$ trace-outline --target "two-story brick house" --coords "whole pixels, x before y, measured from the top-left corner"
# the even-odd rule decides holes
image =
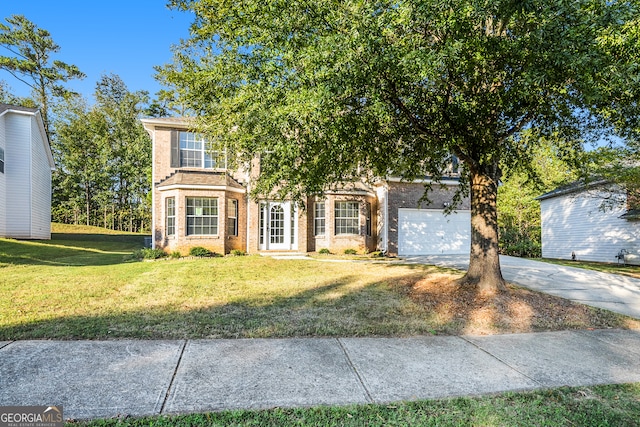
[[[190,129],[188,120],[180,118],[142,119],[141,121],[153,140],[153,205],[152,234],[154,247],[185,253],[193,246],[203,246],[222,254],[238,248],[249,253],[268,252],[311,252],[326,248],[335,253],[348,249],[367,251],[381,250],[390,254],[413,255],[469,252],[470,230],[469,204],[466,199],[456,212],[445,216],[444,210],[451,202],[458,184],[454,178],[434,187],[429,196],[431,202],[428,206],[420,205],[420,199],[424,192],[424,181],[407,183],[394,179],[382,179],[372,185],[361,182],[346,185],[341,189],[325,193],[322,197],[311,196],[306,199],[304,210],[287,200],[254,200],[250,197],[251,177],[245,172],[228,170],[225,154],[213,152],[204,138]]]

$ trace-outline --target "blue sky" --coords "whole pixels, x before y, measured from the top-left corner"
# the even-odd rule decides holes
[[[113,73],[121,77],[130,91],[147,90],[152,97],[161,87],[153,77],[153,66],[168,63],[171,59],[171,47],[189,36],[189,26],[193,19],[192,15],[167,9],[165,0],[110,0],[106,1],[84,0],[32,0],[22,1],[0,0],[0,19],[4,24],[7,17],[17,14],[23,15],[39,27],[49,31],[53,40],[62,48],[53,58],[75,65],[88,76],[84,80],[71,80],[66,86],[80,93],[92,103],[95,86],[101,75]],[[29,96],[30,88],[6,72],[0,70],[0,78],[10,86],[11,92],[19,96]],[[6,48],[0,47],[0,55],[10,55]]]

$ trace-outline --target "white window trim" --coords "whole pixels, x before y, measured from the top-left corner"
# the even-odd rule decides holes
[[[211,144],[200,134],[184,131],[179,131],[178,139],[179,161],[179,167],[183,169],[196,169],[219,170],[227,170],[227,155],[226,150],[218,151],[209,151],[207,146]],[[183,165],[183,151],[199,153],[199,166],[188,165]],[[200,148],[183,148],[182,145],[183,141],[196,143],[200,145]],[[207,161],[213,162],[216,157],[220,158],[223,164],[216,164],[215,166],[206,166]],[[188,139],[183,139],[183,136],[193,136],[192,140]]]
[[[219,236],[220,229],[219,227],[220,223],[219,219],[220,215],[218,199],[217,197],[186,197],[185,209],[186,230],[185,234],[190,237],[193,236]],[[198,215],[197,213],[194,215],[189,215],[189,199],[197,200],[195,199],[203,199],[215,201],[216,215]],[[215,218],[215,233],[189,233],[189,218],[198,218],[200,217],[205,218]]]
[[[314,236],[318,237],[322,237],[326,236],[326,201],[316,201],[314,204]],[[322,208],[323,214],[320,218],[318,215],[318,205],[322,204],[323,206]],[[322,231],[320,234],[318,231],[318,221],[322,219]]]
[[[221,186],[207,185],[197,185],[175,184],[170,185],[158,187],[158,191],[162,192],[166,191],[175,190],[201,190],[224,191],[228,191],[243,194],[247,192],[244,188],[239,188],[231,187],[220,185]]]
[[[229,236],[238,236],[239,230],[238,224],[239,208],[239,204],[237,199],[228,199],[227,204],[228,202],[227,209],[227,222],[228,220],[227,228],[227,232]],[[235,224],[234,228],[233,233],[229,233],[229,230],[228,230],[230,222],[229,223],[230,218],[235,220]],[[230,215],[229,208],[232,207],[234,211],[231,213],[234,215]]]
[[[168,237],[173,237],[176,233],[176,197],[166,197],[165,200],[165,232]],[[173,215],[169,215],[169,202],[171,199],[173,202]],[[173,219],[173,223],[172,227],[173,229],[173,233],[170,233],[169,230],[170,229],[169,222],[170,219]]]
[[[334,202],[334,234],[337,236],[352,236],[361,234],[360,201],[350,200],[339,200]],[[343,204],[341,203],[349,204],[349,203],[357,205],[356,213],[356,217],[342,217],[337,215],[338,209],[338,204]],[[357,218],[357,230],[355,233],[347,232],[339,232],[338,220],[353,220]]]

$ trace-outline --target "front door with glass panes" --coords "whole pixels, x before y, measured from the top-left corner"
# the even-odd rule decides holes
[[[260,250],[297,250],[297,229],[298,225],[297,220],[297,210],[291,202],[265,202],[260,202],[260,219],[259,236]]]

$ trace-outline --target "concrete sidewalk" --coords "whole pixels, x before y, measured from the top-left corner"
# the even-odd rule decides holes
[[[535,389],[569,385],[573,386],[609,383],[640,382],[640,331],[598,330],[486,336],[393,338],[350,338],[158,341],[30,341],[0,342],[0,405],[63,405],[65,418],[80,419],[212,411],[226,409],[377,403]]]
[[[565,298],[580,303],[613,311],[640,319],[640,279],[620,275],[605,273],[574,267],[569,267],[522,258],[506,256],[500,256],[500,260],[503,277],[508,281],[530,289]],[[436,255],[428,256],[405,257],[397,263],[430,264],[445,267],[467,270],[469,262],[469,255]]]

